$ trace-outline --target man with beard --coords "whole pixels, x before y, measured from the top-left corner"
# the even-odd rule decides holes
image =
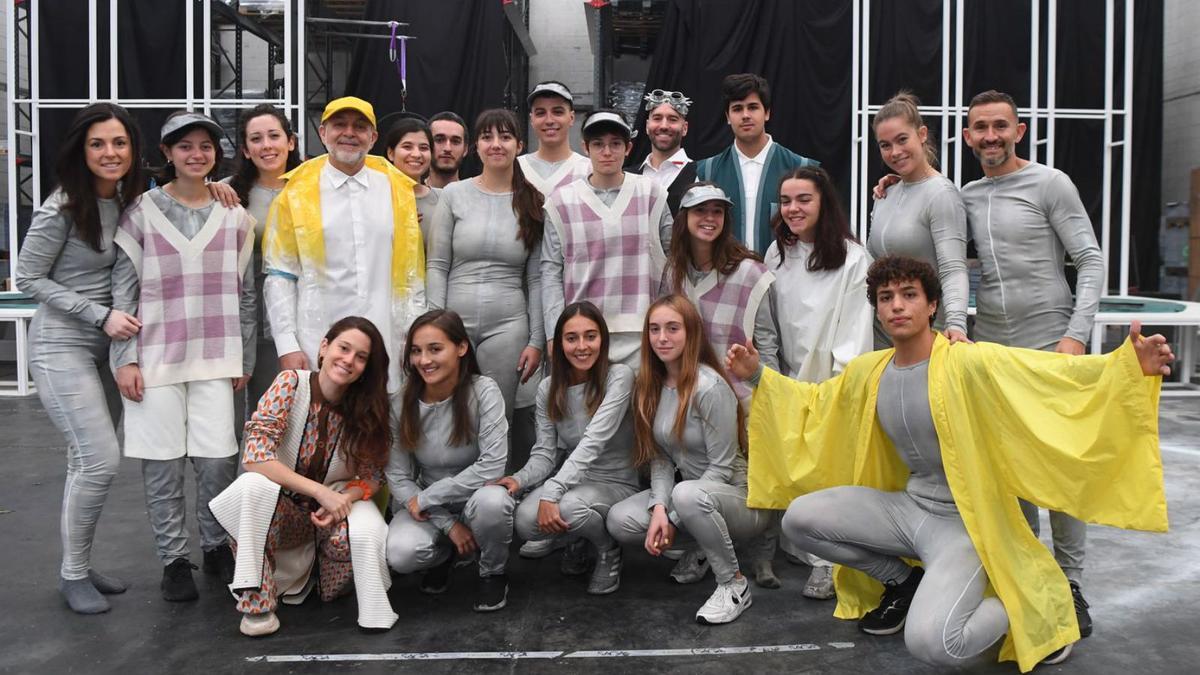
[[[1071,180],[1063,172],[1016,156],[1015,148],[1025,134],[1026,124],[1019,123],[1016,104],[1009,95],[989,89],[971,99],[964,139],[980,161],[985,177],[965,185],[960,192],[968,215],[968,227],[977,249],[982,269],[973,339],[1011,346],[1083,355],[1103,289],[1105,267],[1091,221]],[[1055,558],[1069,580],[1082,637],[1090,635],[1093,626],[1081,589],[1087,525],[1066,513],[1050,512]],[[1074,300],[1064,272],[1064,252],[1070,254],[1078,273]],[[1038,532],[1038,508],[1024,501],[1021,505],[1034,531]]]
[[[426,184],[434,188],[443,188],[449,183],[458,181],[461,166],[467,154],[468,142],[465,121],[458,114],[451,111],[443,111],[432,116],[429,123],[433,138],[433,151],[432,162]]]
[[[715,182],[734,199],[732,222],[734,235],[754,251],[763,254],[774,239],[770,222],[778,207],[778,190],[782,177],[792,169],[803,166],[818,166],[819,162],[802,156],[774,142],[765,129],[771,110],[770,86],[765,78],[753,73],[741,73],[726,76],[721,85],[727,122],[733,131],[736,140],[730,147],[714,156],[698,161],[696,171],[698,180]]]
[[[413,182],[384,158],[367,154],[379,136],[372,104],[353,96],[332,100],[324,110],[317,133],[329,153],[309,160],[283,176],[287,183],[272,205],[264,237],[265,299],[281,369],[316,369],[319,344],[329,325],[346,316],[357,315],[370,319],[380,330],[391,359],[389,391],[400,389],[400,351],[410,322],[425,310],[424,256],[413,191]]]
[[[668,191],[668,206],[672,214],[677,213],[683,193],[696,181],[696,167],[682,147],[682,141],[688,131],[687,115],[692,101],[681,93],[655,89],[644,97],[647,114],[646,131],[653,149],[639,167],[638,173],[653,179]]]

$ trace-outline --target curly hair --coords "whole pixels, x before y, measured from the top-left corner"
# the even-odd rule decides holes
[[[879,289],[894,282],[915,280],[920,283],[928,301],[940,303],[942,296],[942,288],[936,272],[930,264],[916,259],[902,256],[886,255],[875,260],[868,269],[866,280],[868,300],[874,309],[877,305],[877,294]],[[931,326],[935,317],[930,315]]]

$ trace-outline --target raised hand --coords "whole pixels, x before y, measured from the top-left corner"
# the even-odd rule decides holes
[[[726,370],[741,380],[749,380],[759,368],[759,353],[754,346],[752,338],[748,338],[744,345],[736,344],[731,346],[726,355]]]
[[[1147,376],[1168,375],[1172,372],[1169,365],[1176,359],[1165,337],[1159,333],[1146,337],[1141,336],[1141,322],[1136,320],[1131,323],[1130,332],[1130,337],[1143,372]]]

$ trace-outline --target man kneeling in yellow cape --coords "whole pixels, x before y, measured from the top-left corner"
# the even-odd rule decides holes
[[[919,261],[887,256],[876,261],[867,273],[868,295],[895,348],[859,356],[837,377],[818,384],[799,382],[760,366],[752,344],[731,347],[726,366],[735,375],[756,385],[749,421],[749,507],[787,510],[782,529],[800,548],[839,564],[835,574],[838,602],[835,617],[860,620],[860,628],[875,635],[905,631],[906,646],[917,659],[939,666],[963,666],[999,651],[999,660],[1016,660],[1022,672],[1064,659],[1080,636],[1067,579],[1023,518],[1018,498],[1095,523],[1130,529],[1166,531],[1167,519],[1158,441],[1157,408],[1161,377],[1174,357],[1161,334],[1143,338],[1137,323],[1120,349],[1104,356],[1074,356],[986,344],[952,344],[930,328],[942,291],[932,267]],[[924,568],[910,566],[904,559],[920,560]]]

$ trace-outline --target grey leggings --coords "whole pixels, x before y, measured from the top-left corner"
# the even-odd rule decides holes
[[[148,512],[160,560],[164,566],[177,559],[189,557],[184,488],[186,462],[190,459],[193,465],[197,488],[196,513],[203,551],[210,551],[228,542],[228,535],[212,514],[208,506],[208,502],[232,483],[237,472],[238,456],[232,455],[224,458],[182,458],[167,460],[141,460]]]
[[[120,464],[120,450],[115,430],[122,408],[119,394],[108,366],[109,338],[97,329],[79,322],[51,315],[43,308],[35,314],[30,327],[30,370],[43,406],[52,422],[67,440],[67,467],[60,521],[60,532],[63,554],[60,574],[64,580],[86,579],[91,566],[90,556],[95,529],[110,487]]]
[[[1049,519],[1052,534],[1054,557],[1068,579],[1082,585],[1082,578],[1087,536],[1087,524],[1067,514],[1050,510]],[[1036,537],[1040,535],[1040,527],[1039,508],[1035,505],[1020,499],[1021,508]]]
[[[568,490],[559,501],[560,517],[569,524],[568,531],[589,541],[600,551],[610,550],[616,543],[606,527],[606,519],[612,506],[635,493],[637,489],[631,486],[617,483],[585,483]],[[527,541],[549,538],[556,535],[545,533],[538,528],[537,517],[540,499],[545,486],[539,486],[523,498],[516,511],[515,526],[518,537]]]
[[[669,512],[673,511],[677,520],[674,524],[697,542],[711,565],[717,582],[723,584],[732,581],[740,569],[735,549],[735,541],[748,541],[764,530],[770,524],[771,512],[746,507],[747,487],[711,481],[692,480],[678,482],[672,491]],[[607,526],[610,534],[622,544],[643,545],[651,521],[650,490],[638,493],[614,505],[609,511]]]
[[[488,485],[477,490],[461,509],[460,519],[471,531],[479,548],[479,576],[499,575],[505,573],[513,531],[513,516],[516,502],[501,485]],[[396,508],[388,529],[386,549],[388,565],[397,573],[409,573],[434,567],[443,562],[451,555],[453,543],[431,520],[419,521],[413,519],[406,508]],[[451,506],[450,511],[459,511]]]
[[[846,486],[822,490],[794,499],[782,520],[783,533],[802,548],[833,562],[860,570],[883,582],[903,581],[910,569],[899,557],[919,558],[926,569],[910,608],[905,626],[905,644],[914,658],[943,668],[970,665],[997,643],[1008,631],[1008,618],[1000,599],[982,597],[989,581],[957,510],[917,501],[904,492],[884,492],[866,487]]]

